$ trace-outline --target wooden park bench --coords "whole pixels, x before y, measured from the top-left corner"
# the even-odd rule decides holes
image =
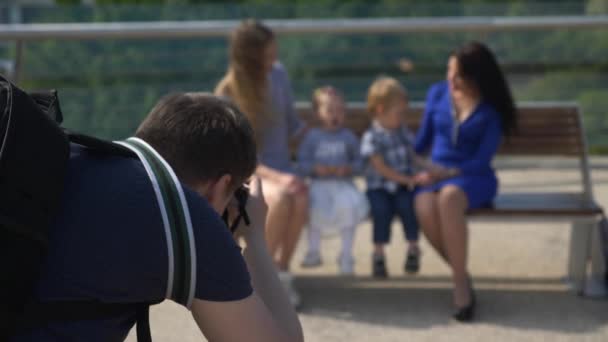
[[[557,192],[499,193],[492,208],[471,210],[468,215],[470,219],[489,221],[513,222],[522,221],[555,222],[569,222],[572,226],[567,273],[574,291],[579,294],[583,293],[587,276],[587,263],[593,253],[592,273],[604,272],[598,268],[606,267],[600,262],[599,241],[596,227],[602,210],[593,197],[586,141],[579,107],[572,103],[531,103],[519,105],[518,132],[508,140],[503,139],[503,143],[497,154],[504,156],[565,157],[577,160],[581,178],[581,192]],[[363,103],[349,103],[346,125],[360,136],[369,127],[370,119]],[[423,105],[414,103],[405,117],[405,122],[414,133],[418,128],[422,117]],[[302,119],[314,125],[318,125],[318,120],[311,112],[310,105],[306,103],[298,103],[297,110]]]

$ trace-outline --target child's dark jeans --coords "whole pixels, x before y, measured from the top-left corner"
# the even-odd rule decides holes
[[[379,189],[368,190],[367,194],[370,204],[373,223],[373,239],[375,244],[384,244],[390,242],[391,228],[391,223],[396,213],[401,220],[407,241],[417,241],[419,229],[414,209],[414,192],[408,190],[404,187],[399,187],[395,193],[388,192],[387,190]]]

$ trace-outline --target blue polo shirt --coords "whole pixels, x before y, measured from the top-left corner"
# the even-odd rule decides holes
[[[132,303],[163,301],[167,289],[168,261],[167,243],[160,213],[153,188],[142,164],[136,159],[95,155],[82,148],[73,146],[68,168],[61,210],[51,226],[48,254],[43,265],[40,280],[36,290],[36,298],[41,301],[61,301],[94,300],[111,303]],[[241,251],[220,217],[200,195],[183,186],[191,215],[196,245],[197,261],[195,298],[210,301],[233,301],[243,299],[253,294],[250,279]],[[88,320],[50,323],[44,327],[16,336],[13,341],[123,341],[135,322],[135,309],[104,320]]]

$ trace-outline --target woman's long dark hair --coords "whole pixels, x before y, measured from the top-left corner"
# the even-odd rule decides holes
[[[475,84],[480,92],[482,99],[494,107],[501,114],[501,119],[503,135],[508,136],[512,134],[516,130],[517,124],[516,110],[510,89],[502,71],[499,66],[494,55],[487,46],[479,42],[470,42],[450,54],[458,60],[459,68],[462,77],[466,80]]]

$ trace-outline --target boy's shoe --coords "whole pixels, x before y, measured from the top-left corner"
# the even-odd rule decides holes
[[[290,302],[295,309],[299,308],[301,304],[301,299],[293,284],[293,277],[290,272],[284,271],[279,271],[278,274],[280,280],[288,296]]]
[[[404,264],[404,268],[405,272],[410,274],[414,274],[418,272],[420,267],[420,254],[419,250],[415,249],[415,250],[410,249],[407,254],[406,259]]]
[[[338,258],[339,270],[340,274],[343,275],[347,276],[354,275],[354,264],[355,262],[353,257],[352,256],[346,257],[342,256]]]
[[[301,267],[306,268],[318,267],[318,266],[322,265],[322,261],[321,257],[319,253],[312,252],[308,252],[305,256],[301,264]]]
[[[381,278],[383,279],[388,277],[388,273],[387,272],[385,263],[385,259],[383,255],[378,255],[374,254],[372,257],[372,263],[373,267],[372,274],[374,278]]]

